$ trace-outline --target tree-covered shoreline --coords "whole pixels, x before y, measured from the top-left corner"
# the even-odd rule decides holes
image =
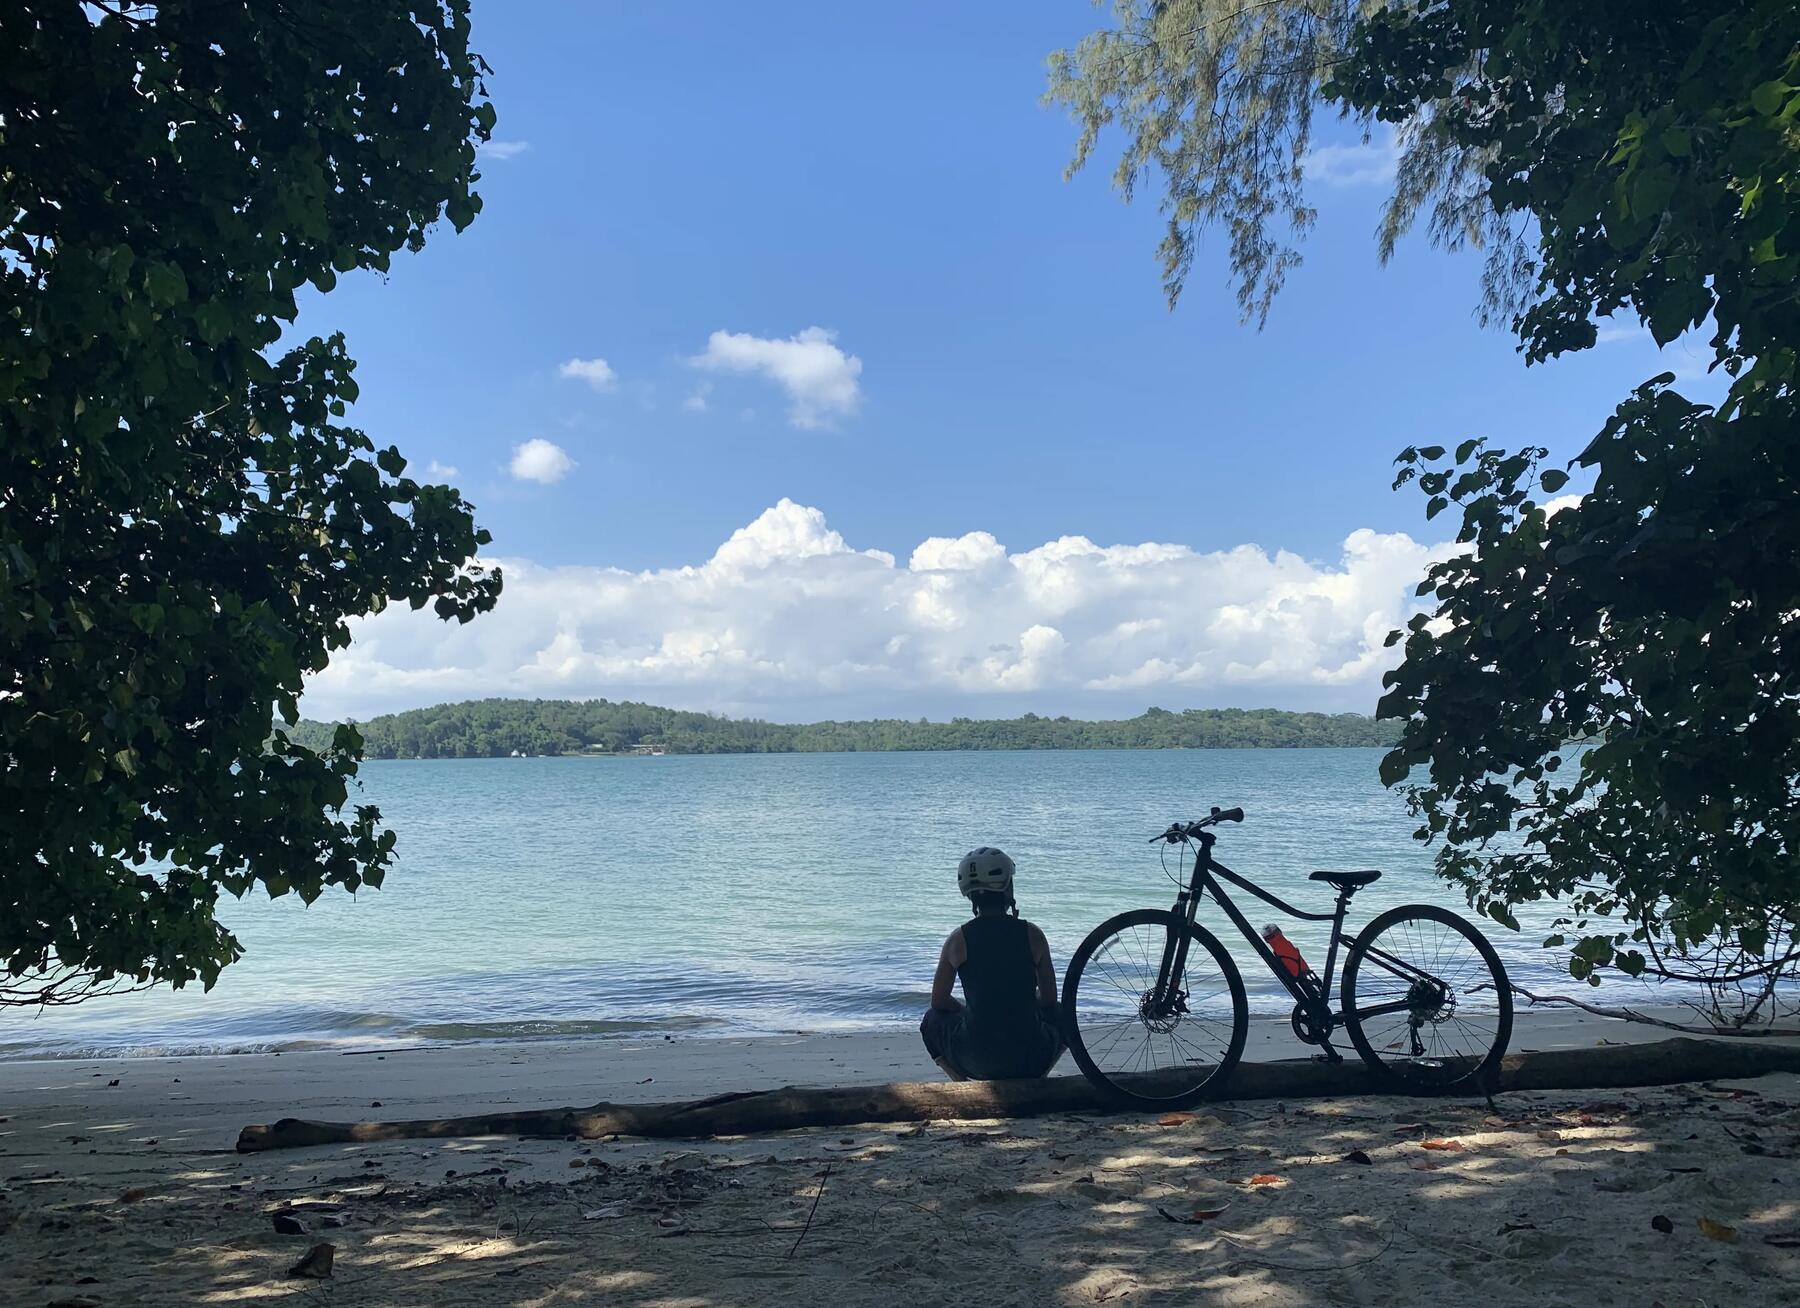
[[[1093,721],[1029,714],[1003,721],[955,718],[947,722],[892,719],[787,724],[666,708],[637,702],[487,699],[432,706],[378,717],[357,725],[367,758],[474,758],[519,755],[622,754],[657,749],[673,754],[985,750],[1010,749],[1391,747],[1399,737],[1399,725],[1352,713],[1328,714],[1268,709],[1191,709],[1175,713],[1155,707],[1132,719]],[[308,721],[289,731],[294,741],[316,748],[329,743],[337,724]]]

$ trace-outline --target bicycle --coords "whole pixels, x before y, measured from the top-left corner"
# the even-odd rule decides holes
[[[1068,1048],[1089,1081],[1115,1101],[1148,1109],[1182,1109],[1219,1090],[1242,1055],[1249,1026],[1243,979],[1221,941],[1195,921],[1201,897],[1211,894],[1296,1003],[1290,1019],[1295,1035],[1331,1062],[1343,1061],[1330,1039],[1341,1026],[1359,1056],[1386,1087],[1438,1093],[1463,1084],[1488,1087],[1510,1040],[1513,1012],[1507,975],[1490,942],[1464,918],[1434,905],[1401,905],[1377,915],[1345,948],[1339,1008],[1328,999],[1348,909],[1356,891],[1380,878],[1380,871],[1313,872],[1310,878],[1337,889],[1335,908],[1327,914],[1303,912],[1213,859],[1217,824],[1243,821],[1243,809],[1214,809],[1205,820],[1172,824],[1150,842],[1193,847],[1194,868],[1170,910],[1144,909],[1117,914],[1093,930],[1070,959],[1061,997]],[[1257,933],[1222,886],[1226,881],[1299,920],[1332,923],[1323,976],[1314,975],[1283,936],[1285,960]]]

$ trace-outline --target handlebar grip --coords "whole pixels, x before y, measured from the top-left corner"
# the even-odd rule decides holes
[[[1225,810],[1215,810],[1214,815],[1216,822],[1243,822],[1244,812],[1240,806]]]

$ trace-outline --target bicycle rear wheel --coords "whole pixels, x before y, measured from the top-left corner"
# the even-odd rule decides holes
[[[1478,929],[1457,914],[1430,904],[1395,907],[1377,916],[1361,932],[1350,949],[1342,977],[1341,1001],[1346,1031],[1361,1059],[1387,1083],[1411,1090],[1443,1090],[1464,1084],[1488,1088],[1509,1043],[1514,1018],[1510,985],[1497,953]]]
[[[1207,931],[1166,910],[1139,910],[1118,915],[1101,924],[1083,941],[1069,964],[1061,994],[1068,1049],[1090,1082],[1115,1101],[1151,1110],[1187,1107],[1221,1085],[1242,1054],[1249,1016],[1241,977],[1221,943]],[[1155,992],[1166,945],[1186,934],[1189,946],[1183,974],[1171,980],[1169,1001],[1159,1004]]]

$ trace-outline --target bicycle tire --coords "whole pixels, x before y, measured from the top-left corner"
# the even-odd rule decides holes
[[[1362,929],[1349,950],[1341,980],[1340,997],[1344,1027],[1358,1055],[1384,1085],[1414,1091],[1442,1091],[1469,1084],[1489,1090],[1511,1039],[1513,1010],[1509,979],[1496,951],[1480,930],[1462,916],[1434,905],[1405,905],[1385,910]],[[1426,1004],[1417,1005],[1404,1019],[1397,1013],[1383,1015],[1394,1019],[1371,1031],[1358,1012],[1358,983],[1371,947],[1399,925],[1428,923],[1446,927],[1469,944],[1484,970],[1478,978],[1472,965],[1464,965],[1469,983],[1454,986],[1448,1004],[1437,1003],[1432,1016],[1423,1016]],[[1414,1015],[1421,1015],[1421,1028],[1429,1023],[1435,1045],[1422,1056],[1395,1053],[1399,1031]],[[1455,1017],[1457,1000],[1480,992],[1485,985],[1494,988],[1494,1011],[1467,1018]],[[1363,1000],[1382,999],[1397,1003],[1406,996],[1397,988],[1403,978],[1377,963],[1376,968],[1390,975],[1387,994],[1376,994],[1372,984],[1364,989]],[[1463,1028],[1457,1033],[1439,1034],[1451,1026]],[[1491,1022],[1492,1034],[1480,1034]]]
[[[1066,1043],[1078,1066],[1093,1086],[1114,1103],[1149,1110],[1182,1109],[1218,1092],[1241,1057],[1247,1036],[1248,1010],[1242,978],[1224,946],[1211,933],[1168,910],[1144,909],[1118,914],[1092,930],[1071,958],[1064,980],[1062,999]],[[1170,929],[1185,929],[1189,936],[1189,978],[1198,947],[1211,962],[1231,1006],[1229,1037],[1216,1064],[1188,1063],[1139,1071],[1103,1067],[1090,1048],[1090,1038],[1118,1040],[1122,1037],[1102,1034],[1120,1028],[1129,1029],[1130,988],[1105,972],[1105,961],[1090,968],[1098,953],[1130,927],[1161,930],[1164,942]],[[1092,1020],[1084,1027],[1084,1014],[1097,1020],[1104,1012],[1110,1000],[1112,1022],[1100,1029]],[[1146,1046],[1154,1051],[1153,1028],[1139,1016],[1147,1031]],[[1222,1027],[1222,1020],[1194,1017],[1204,1027]],[[1092,978],[1085,1004],[1082,989],[1083,978]],[[1170,1031],[1172,1053],[1183,1045]],[[1160,957],[1149,969],[1151,986]],[[1206,1040],[1205,1051],[1210,1052],[1217,1039]],[[1207,997],[1216,999],[1218,993],[1209,989]]]

